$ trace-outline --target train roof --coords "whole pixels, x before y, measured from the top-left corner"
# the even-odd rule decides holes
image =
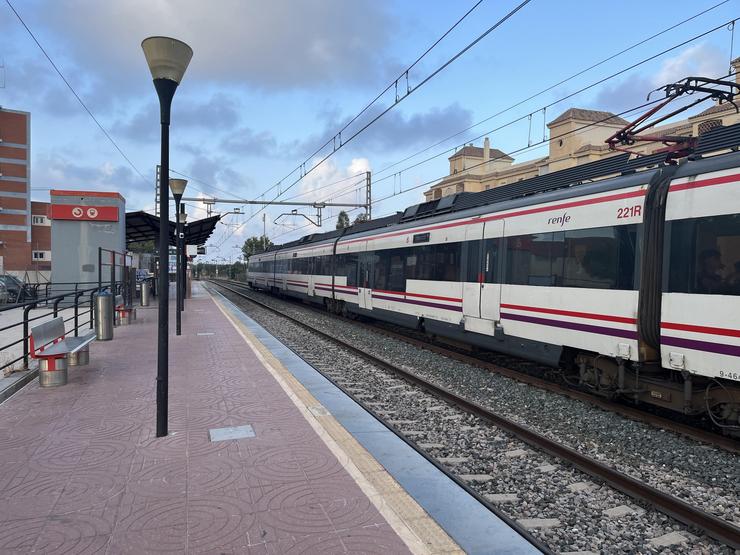
[[[475,213],[491,205],[500,204],[501,210],[520,205],[531,204],[537,195],[537,202],[547,202],[553,197],[568,197],[588,193],[581,188],[606,190],[630,186],[648,179],[652,169],[666,165],[666,153],[653,154],[631,159],[627,152],[603,159],[475,193],[463,192],[407,207],[405,211],[385,217],[356,224],[344,229],[309,235],[283,245],[273,245],[268,251],[276,251],[295,246],[328,242],[337,238],[357,234],[364,234],[387,226],[410,223],[434,217],[444,220],[460,216],[457,212]],[[730,126],[718,127],[700,136],[690,160],[700,160],[704,154],[726,150],[737,151],[740,141],[740,123]],[[616,181],[607,177],[623,178]]]

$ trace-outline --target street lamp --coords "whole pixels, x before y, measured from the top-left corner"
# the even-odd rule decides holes
[[[181,227],[181,233],[182,237],[180,240],[181,244],[180,249],[181,273],[181,290],[179,310],[183,313],[187,287],[187,260],[185,236],[185,228],[187,221],[187,216],[184,203],[180,203],[180,211],[178,217],[178,222]]]
[[[159,286],[160,294],[158,312],[158,351],[156,401],[157,406],[156,437],[166,436],[168,432],[167,417],[168,391],[168,271],[169,267],[168,260],[169,228],[167,224],[169,211],[169,200],[167,179],[169,175],[169,128],[172,99],[192,57],[193,51],[187,44],[172,38],[155,36],[146,38],[141,45],[153,79],[154,86],[159,98],[161,129],[161,176],[159,185],[160,203],[159,258]]]
[[[176,335],[181,336],[181,317],[183,289],[181,266],[182,256],[181,257],[182,242],[181,238],[182,232],[182,227],[180,215],[181,200],[187,185],[187,180],[183,179],[171,178],[169,181],[169,186],[175,201],[176,229],[176,236],[175,240],[176,246]]]

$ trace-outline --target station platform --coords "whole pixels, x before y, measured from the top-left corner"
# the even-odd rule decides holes
[[[536,549],[334,386],[223,297],[196,283],[183,315],[182,336],[174,336],[174,312],[170,321],[169,436],[155,438],[155,387],[157,352],[157,306],[139,308],[136,322],[116,328],[113,341],[92,343],[89,366],[69,369],[69,384],[55,389],[41,389],[36,379],[0,404],[0,553],[537,553]]]

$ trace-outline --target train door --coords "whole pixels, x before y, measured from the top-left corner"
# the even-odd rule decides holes
[[[309,251],[309,255],[307,260],[305,264],[305,276],[307,283],[307,296],[313,297],[315,293],[314,286],[315,281],[314,278],[314,266],[316,259],[315,251],[311,250],[313,251]]]
[[[481,245],[484,227],[484,223],[480,222],[466,226],[465,243],[465,247],[467,251],[466,266],[463,270],[463,315],[467,318],[480,318],[481,314],[480,310],[482,278],[481,271]]]
[[[371,253],[363,252],[359,254],[358,297],[359,307],[364,309],[371,310],[372,308],[372,300],[371,277],[373,269],[372,260],[373,254]]]
[[[504,234],[504,220],[494,220],[486,222],[483,233],[482,258],[481,310],[481,318],[496,321],[500,319],[501,284],[502,278],[498,275],[499,269],[499,260],[504,253],[500,252],[502,245],[502,238]]]

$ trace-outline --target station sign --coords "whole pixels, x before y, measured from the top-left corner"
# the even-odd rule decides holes
[[[69,220],[92,221],[119,221],[119,208],[116,206],[89,206],[65,204],[51,204],[51,218],[55,220]]]

